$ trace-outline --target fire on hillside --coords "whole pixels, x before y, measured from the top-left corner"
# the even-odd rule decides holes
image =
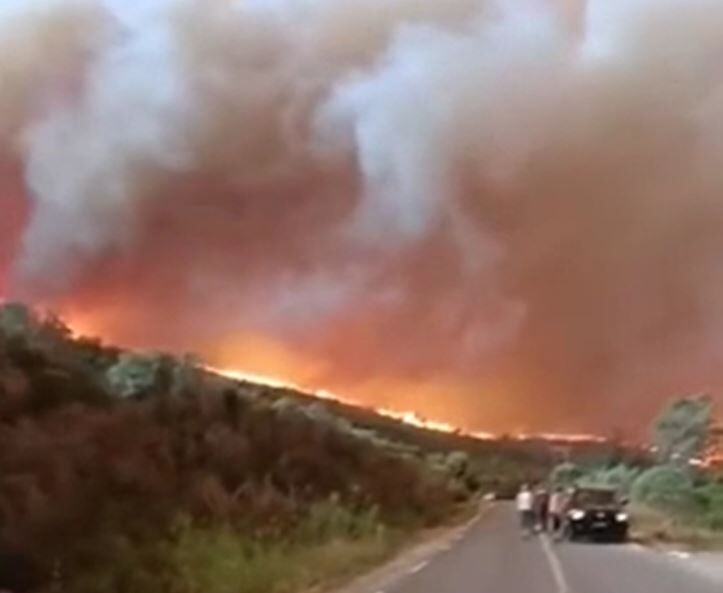
[[[381,416],[393,419],[409,425],[428,430],[453,434],[458,434],[482,440],[494,440],[502,438],[502,435],[483,431],[467,431],[462,428],[446,422],[426,418],[411,410],[398,410],[382,407],[372,407],[363,403],[328,390],[311,388],[275,377],[244,372],[236,369],[224,369],[208,367],[210,371],[235,380],[251,382],[277,388],[284,388],[293,389],[313,396],[323,400],[335,401],[344,404],[371,409]],[[602,443],[608,439],[595,434],[551,433],[516,433],[508,437],[518,441],[539,440],[561,443]]]
[[[529,432],[525,431],[506,432],[502,433],[466,428],[438,418],[431,418],[417,410],[381,405],[373,405],[357,397],[352,397],[302,381],[283,377],[279,374],[262,373],[244,370],[240,367],[214,364],[208,364],[206,369],[234,380],[259,384],[271,387],[292,389],[320,399],[372,410],[379,415],[419,428],[451,434],[457,434],[483,440],[496,440],[505,437],[518,441],[542,440],[556,443],[567,444],[602,443],[609,439],[602,436],[590,433]],[[103,326],[102,320],[74,311],[69,316],[67,310],[64,318],[71,318],[70,326],[76,335],[96,335],[100,333],[97,329]],[[277,354],[272,348],[271,355]]]

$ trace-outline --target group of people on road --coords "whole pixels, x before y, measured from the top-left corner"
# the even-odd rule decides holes
[[[538,532],[547,532],[557,535],[562,535],[565,528],[565,520],[572,493],[559,487],[549,490],[543,486],[532,487],[528,484],[524,484],[517,495],[516,503],[523,531],[527,533]]]

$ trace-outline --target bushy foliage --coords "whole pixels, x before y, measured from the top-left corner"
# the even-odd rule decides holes
[[[701,510],[702,519],[705,525],[711,529],[723,531],[723,482],[717,481],[706,481],[697,488],[695,494]]]
[[[580,467],[573,463],[569,462],[565,462],[555,467],[551,473],[550,480],[554,485],[566,487],[574,485],[583,477],[584,471]]]
[[[348,511],[343,511],[345,518],[339,522],[339,510],[332,506],[316,509],[299,527],[292,537],[286,543],[260,542],[226,528],[209,529],[204,527],[190,527],[181,531],[173,551],[175,566],[179,567],[178,574],[171,576],[179,593],[292,593],[296,591],[318,591],[326,575],[342,576],[353,574],[357,570],[375,564],[396,546],[397,537],[391,532],[380,532],[377,525],[366,525],[375,518],[355,517]],[[323,537],[317,537],[318,531],[312,524],[323,524]],[[354,526],[353,532],[359,534],[350,537],[348,531],[349,525]],[[147,593],[134,589],[134,593]],[[324,516],[327,511],[332,517]]]
[[[68,345],[71,334],[70,328],[56,315],[52,313],[41,314],[21,303],[11,303],[0,304],[0,335],[6,339],[18,341],[34,348],[47,350]]]
[[[624,494],[629,494],[633,485],[642,471],[638,468],[628,466],[624,464],[618,464],[612,467],[605,467],[592,471],[583,478],[585,482],[590,484],[613,488]]]
[[[36,321],[33,314],[29,308],[22,304],[16,303],[8,303],[0,306],[0,332],[7,338],[11,338],[22,337],[30,335],[36,325]]]
[[[715,478],[714,474],[696,468],[692,461],[703,452],[709,440],[713,414],[711,398],[704,396],[679,399],[671,403],[661,414],[654,427],[653,438],[656,444],[657,464],[639,470],[623,466],[597,470],[587,476],[588,480],[606,481],[625,492],[629,490],[634,504],[633,509],[641,536],[665,540],[687,542],[698,546],[717,541],[723,528],[723,484]]]
[[[314,542],[319,543],[328,541],[338,538],[349,538],[354,539],[376,534],[383,529],[383,524],[379,520],[378,510],[375,506],[361,510],[355,510],[342,504],[338,496],[333,494],[327,499],[314,504],[305,518],[295,531],[294,537],[300,541],[306,543]]]
[[[694,503],[694,482],[689,472],[671,465],[659,465],[651,468],[641,473],[632,485],[631,494],[635,502],[669,510],[689,510]]]
[[[469,455],[463,451],[454,451],[449,453],[446,457],[445,465],[454,476],[463,476],[468,470],[470,463]]]
[[[128,353],[122,355],[116,364],[107,371],[107,378],[110,388],[114,394],[124,398],[135,397],[148,394],[156,384],[160,370],[160,358],[156,356],[146,356],[133,353]]]

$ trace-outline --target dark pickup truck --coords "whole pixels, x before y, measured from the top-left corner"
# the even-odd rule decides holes
[[[628,539],[629,525],[629,518],[623,502],[615,489],[581,487],[575,490],[569,502],[566,520],[566,532],[569,540],[602,540],[616,542],[623,542]]]

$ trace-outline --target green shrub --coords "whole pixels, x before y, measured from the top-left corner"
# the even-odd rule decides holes
[[[305,542],[321,542],[347,538],[356,539],[373,535],[383,531],[383,525],[380,521],[377,508],[373,507],[367,510],[354,511],[340,503],[338,497],[332,496],[328,500],[313,505],[307,517],[302,521],[295,534],[296,539]]]
[[[37,324],[35,317],[30,309],[23,304],[15,303],[6,303],[0,307],[0,331],[6,338],[13,338],[21,336],[27,336]]]
[[[175,564],[179,567],[182,591],[189,593],[266,593],[274,590],[274,580],[286,574],[284,555],[282,547],[268,548],[264,549],[259,542],[227,528],[209,529],[196,529],[186,530],[181,536],[174,551]]]
[[[155,386],[158,377],[160,366],[160,357],[146,356],[133,353],[126,353],[121,356],[117,363],[110,368],[107,373],[107,381],[112,391],[118,396],[124,398],[135,397],[146,394]]]
[[[666,465],[651,468],[643,472],[632,484],[631,492],[634,502],[672,511],[690,511],[695,503],[694,483],[690,473],[677,467]]]
[[[585,482],[593,485],[597,485],[614,488],[625,494],[630,493],[633,485],[640,474],[641,470],[637,468],[630,467],[623,464],[619,464],[611,468],[605,468],[592,472],[584,478]]]
[[[715,530],[723,530],[723,483],[719,482],[708,482],[696,488],[696,495],[700,503],[703,510],[703,523],[708,527]]]
[[[578,466],[570,462],[566,462],[559,465],[554,468],[551,474],[550,479],[553,484],[559,486],[572,486],[583,477],[584,471]]]
[[[184,593],[283,593],[301,590],[364,568],[386,556],[394,547],[397,539],[394,533],[384,528],[375,509],[357,512],[342,504],[338,497],[332,496],[326,501],[315,504],[295,529],[284,538],[258,539],[228,527],[194,527],[187,523],[180,528],[173,554],[173,561],[178,573],[177,591]]]

